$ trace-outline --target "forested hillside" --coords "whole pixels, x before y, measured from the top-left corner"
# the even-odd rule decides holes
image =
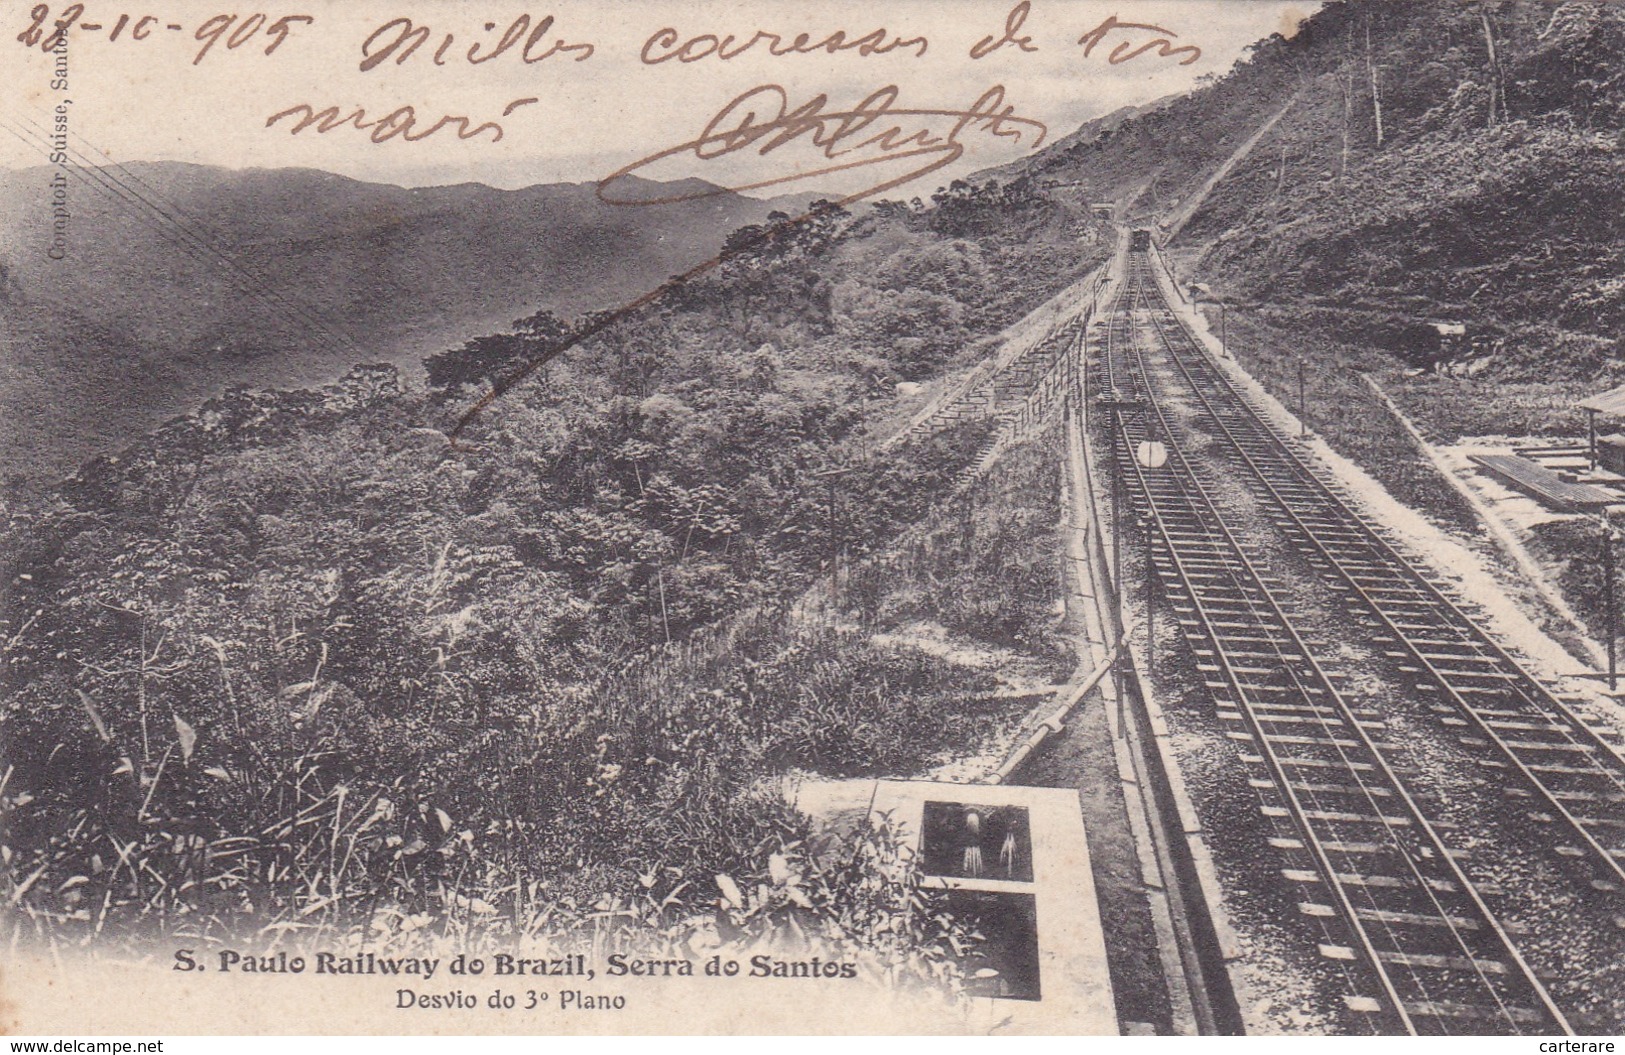
[[[1572,428],[1565,403],[1580,386],[1622,379],[1617,340],[1625,311],[1620,149],[1625,110],[1625,9],[1601,2],[1363,0],[1326,5],[1291,37],[1262,41],[1233,72],[1186,95],[1107,115],[1030,158],[911,204],[815,209],[803,223],[759,214],[694,217],[696,245],[714,234],[726,262],[621,318],[584,310],[609,279],[572,273],[571,259],[638,262],[613,278],[635,293],[676,272],[665,253],[600,217],[527,256],[534,233],[466,187],[389,198],[385,227],[322,233],[323,217],[295,217],[267,258],[331,259],[332,269],[300,272],[340,309],[375,309],[368,347],[306,335],[329,365],[365,363],[325,388],[247,387],[163,405],[187,411],[9,513],[1,541],[5,893],[27,931],[231,930],[246,920],[351,922],[379,910],[524,915],[538,905],[642,904],[654,916],[716,902],[716,874],[757,878],[784,905],[803,828],[777,792],[785,774],[911,774],[979,750],[1022,709],[988,672],[898,640],[915,623],[974,642],[1049,680],[1069,667],[1052,635],[1058,507],[1053,436],[1015,448],[970,497],[940,501],[988,435],[975,423],[873,458],[878,442],[920,408],[898,381],[931,382],[990,354],[996,332],[1100,262],[1113,236],[1088,205],[1114,200],[1122,220],[1161,225],[1173,259],[1252,372],[1285,395],[1306,359],[1308,424],[1370,467],[1401,497],[1452,516],[1438,484],[1355,370],[1370,373],[1436,433]],[[187,307],[187,340],[71,314],[59,337],[164,369],[131,373],[60,363],[65,404],[92,418],[124,391],[118,435],[174,370],[224,350],[245,364],[278,354],[207,300]],[[406,317],[389,308],[424,259],[481,289],[482,300],[449,285]],[[400,272],[355,280],[326,237],[400,248]],[[1473,376],[1411,375],[1441,353],[1432,321],[1464,323]],[[465,342],[441,337],[442,308],[464,323],[516,298],[524,317]],[[14,273],[1,288],[10,309],[43,303]],[[489,252],[470,263],[460,231],[472,215]],[[495,386],[506,393],[451,435]],[[154,288],[197,278],[157,272]]]
[[[825,207],[805,223],[737,233],[730,260],[572,349],[486,408],[453,443],[450,428],[484,393],[585,324],[544,312],[430,358],[424,387],[387,364],[358,367],[340,384],[293,392],[235,391],[169,423],[118,455],[98,458],[5,530],[3,554],[7,886],[34,926],[233,928],[245,917],[359,919],[386,902],[412,913],[499,902],[521,916],[526,898],[668,896],[661,909],[715,899],[714,874],[764,875],[766,850],[793,844],[800,831],[773,784],[792,768],[833,775],[914,772],[944,756],[972,752],[1011,715],[991,676],[917,649],[875,644],[870,633],[924,615],[1026,656],[1049,679],[1068,669],[1049,637],[1056,573],[1048,543],[1058,519],[1053,456],[1017,451],[976,508],[934,508],[986,432],[972,425],[874,460],[875,423],[904,421],[912,406],[894,387],[985,355],[991,335],[1098,262],[1077,243],[1088,223],[1018,185],[995,192],[956,186],[928,206],[883,205],[860,216]],[[838,553],[851,582],[819,621],[800,617],[796,606]],[[884,576],[860,570],[907,539],[907,560]]]
[[[87,156],[67,188],[72,212],[63,261],[51,258],[50,168],[40,167],[0,175],[0,500],[54,484],[92,454],[110,452],[228,387],[298,387],[332,381],[357,362],[389,361],[413,374],[424,355],[538,309],[574,314],[630,299],[718,250],[728,233],[790,205],[723,193],[703,200],[631,210],[604,205],[591,184],[557,184],[505,191],[477,184],[416,188],[369,183],[311,169],[237,170],[173,163],[141,163],[95,168]]]
[[[1573,405],[1587,393],[1625,381],[1619,344],[1625,300],[1625,6],[1600,0],[1362,0],[1326,4],[1291,35],[1261,40],[1228,75],[1138,113],[1109,115],[997,177],[1020,171],[1062,199],[1117,202],[1122,219],[1154,227],[1216,336],[1222,330],[1237,358],[1335,447],[1373,472],[1396,495],[1451,527],[1477,533],[1476,520],[1421,454],[1366,381],[1375,380],[1430,438],[1450,442],[1465,436],[1581,435],[1586,425]],[[1441,337],[1439,324],[1460,327],[1459,340]],[[1307,385],[1299,407],[1300,362]]]
[[[1199,252],[1191,265],[1230,299],[1261,308],[1288,306],[1332,335],[1369,337],[1397,352],[1414,351],[1416,320],[1462,319],[1506,340],[1506,370],[1559,369],[1580,377],[1602,371],[1625,315],[1625,218],[1618,204],[1625,173],[1620,134],[1625,118],[1625,8],[1599,0],[1476,0],[1459,3],[1364,0],[1328,5],[1287,38],[1264,40],[1230,76],[1126,123],[1112,122],[1026,164],[1034,179],[1081,181],[1096,200],[1135,198],[1133,213],[1151,220],[1178,219],[1206,179],[1274,114],[1285,115],[1203,200],[1173,243]]]

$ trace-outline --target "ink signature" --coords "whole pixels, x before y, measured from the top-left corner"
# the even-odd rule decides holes
[[[876,89],[851,109],[831,109],[828,95],[821,93],[795,106],[783,86],[765,83],[740,94],[711,118],[697,138],[653,153],[616,171],[598,184],[598,198],[611,205],[665,204],[795,183],[871,166],[908,163],[902,174],[889,174],[875,184],[841,199],[843,205],[890,190],[954,163],[967,151],[966,138],[974,134],[1007,140],[1031,150],[1042,144],[1048,132],[1043,122],[1018,115],[1007,102],[1004,86],[991,87],[966,109],[897,107],[900,90],[895,84]],[[725,159],[747,160],[776,154],[789,172],[731,179],[725,176],[710,180],[704,187],[658,197],[635,197],[635,186],[626,178],[665,161],[687,155],[726,171]]]

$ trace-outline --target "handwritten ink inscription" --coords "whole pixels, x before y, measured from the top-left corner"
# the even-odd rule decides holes
[[[450,129],[459,139],[469,140],[491,132],[490,142],[498,142],[505,136],[502,126],[494,121],[484,121],[470,128],[471,117],[447,114],[425,129],[417,131],[419,118],[415,106],[400,106],[381,118],[369,119],[364,108],[356,107],[344,114],[339,106],[331,106],[319,111],[309,104],[300,104],[270,116],[265,127],[272,127],[287,118],[295,119],[288,130],[293,136],[313,126],[318,135],[347,127],[370,133],[366,136],[372,143],[382,143],[398,137],[405,142],[417,142],[435,135],[444,129]],[[519,108],[539,102],[535,96],[510,101],[501,116],[508,117]]]
[[[1032,150],[1047,134],[1043,122],[1016,114],[1003,86],[992,87],[967,108],[898,105],[898,85],[883,86],[849,109],[832,108],[827,94],[815,94],[794,106],[778,84],[754,87],[723,107],[695,139],[650,154],[604,179],[599,192],[606,202],[635,203],[618,197],[631,183],[623,177],[688,161],[707,163],[708,176],[748,158],[784,162],[792,174],[724,178],[732,190],[758,189],[872,166],[889,165],[887,177],[859,195],[878,193],[940,169],[962,157],[972,135]],[[384,66],[480,67],[504,58],[503,66],[533,66],[550,59],[556,77],[599,54],[600,46],[550,15],[525,12],[508,20],[447,27],[402,15],[375,22],[352,56],[362,75]],[[52,51],[71,34],[113,41],[189,36],[199,46],[187,49],[191,64],[245,48],[272,58],[298,50],[298,40],[328,32],[313,14],[222,11],[195,23],[168,22],[153,14],[121,13],[105,22],[91,19],[92,5],[77,1],[54,10],[48,2],[33,5],[16,40],[26,47]],[[926,36],[884,27],[837,28],[792,34],[760,27],[729,33],[709,27],[666,25],[645,36],[631,68],[817,55],[867,60],[879,57],[922,58],[932,43]],[[373,144],[420,142],[433,137],[495,144],[509,134],[501,120],[449,113],[428,117],[433,107],[410,105],[325,106],[302,101],[269,114],[263,127],[290,134],[354,131]],[[1110,16],[1076,39],[1084,57],[1117,66],[1146,57],[1191,65],[1203,52],[1167,27]],[[1010,7],[999,30],[981,36],[967,50],[972,62],[1001,54],[1016,60],[1040,50],[1035,26],[1067,8],[1021,0]],[[509,100],[501,119],[540,101],[540,94]]]
[[[974,133],[1012,141],[1030,149],[1042,144],[1048,130],[1042,122],[1019,115],[1007,102],[1004,86],[993,86],[966,109],[908,108],[896,106],[901,90],[895,85],[882,86],[849,109],[831,109],[829,97],[821,93],[795,106],[781,85],[769,84],[749,89],[725,105],[704,127],[698,138],[656,152],[617,171],[599,184],[598,197],[611,204],[658,204],[709,196],[728,190],[740,192],[798,182],[865,167],[907,161],[914,165],[850,197],[849,201],[883,192],[949,165],[964,155],[966,134]],[[750,153],[761,158],[779,152],[792,173],[753,178],[717,189],[652,199],[624,197],[618,181],[669,159],[687,156],[711,164]],[[822,160],[806,167],[809,153]]]
[[[121,13],[110,27],[86,19],[86,4],[76,3],[65,7],[60,16],[52,21],[49,4],[37,4],[30,11],[30,24],[15,38],[26,47],[37,47],[49,53],[72,31],[84,34],[106,31],[108,41],[128,40],[146,41],[158,30],[173,33],[185,33],[182,23],[166,22],[151,14],[135,16]],[[252,43],[264,43],[264,55],[275,55],[297,27],[311,25],[315,20],[313,15],[291,14],[274,17],[259,11],[245,16],[233,13],[213,15],[197,26],[190,36],[202,44],[191,61],[196,66],[219,43],[225,50],[236,50]]]
[[[479,65],[497,58],[517,47],[519,61],[528,66],[559,55],[571,55],[576,62],[588,60],[596,52],[592,43],[567,41],[561,37],[549,38],[556,20],[551,14],[533,22],[529,14],[522,14],[511,22],[494,43],[477,41],[468,47],[462,56],[470,65]],[[367,73],[393,56],[396,65],[404,65],[432,35],[430,27],[416,25],[411,18],[397,17],[382,24],[362,43],[360,70]],[[458,40],[454,33],[445,31],[430,60],[434,65],[443,66]],[[496,23],[486,21],[483,28],[488,35],[496,28]]]
[[[1008,14],[1002,36],[996,38],[990,35],[982,39],[971,47],[969,54],[972,59],[981,59],[1006,46],[1012,46],[1023,52],[1030,53],[1038,50],[1030,35],[1022,35],[1021,31],[1031,11],[1030,0],[1021,0]]]
[[[640,52],[640,62],[652,66],[672,61],[687,64],[710,58],[727,61],[746,55],[781,57],[822,52],[831,55],[850,53],[864,58],[903,50],[917,58],[926,55],[929,41],[924,36],[905,37],[880,28],[854,36],[841,29],[824,35],[803,33],[788,38],[782,34],[758,29],[748,35],[702,33],[685,37],[675,28],[664,26],[647,39]]]
[[[1159,58],[1172,58],[1182,56],[1178,65],[1189,65],[1199,60],[1202,53],[1200,48],[1194,45],[1174,45],[1173,40],[1179,34],[1157,25],[1120,21],[1115,14],[1079,38],[1078,44],[1083,46],[1085,59],[1091,57],[1096,47],[1115,34],[1126,34],[1132,38],[1127,40],[1119,39],[1107,56],[1107,61],[1113,65],[1121,65],[1154,51]]]

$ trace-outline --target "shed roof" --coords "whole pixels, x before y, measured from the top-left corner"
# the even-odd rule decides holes
[[[1607,415],[1625,415],[1625,385],[1597,394],[1579,402],[1577,406],[1581,409],[1588,410]]]

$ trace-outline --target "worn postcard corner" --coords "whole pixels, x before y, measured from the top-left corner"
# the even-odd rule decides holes
[[[308,0],[237,10],[202,0],[41,0],[0,9],[0,896],[0,1030],[15,1035],[318,1034],[1617,1035],[1625,1023],[1625,721],[1619,686],[1618,510],[1625,505],[1624,7],[1592,0],[819,0],[634,0],[487,7],[449,0]]]

